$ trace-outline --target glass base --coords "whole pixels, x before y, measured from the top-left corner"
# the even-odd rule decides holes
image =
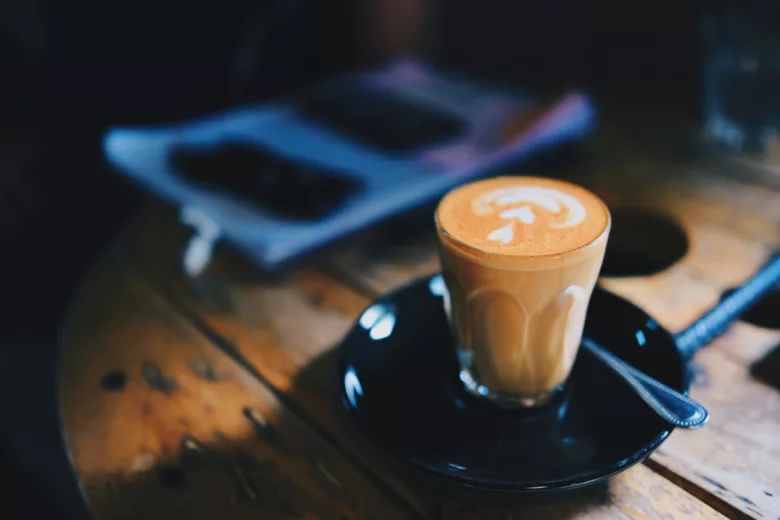
[[[545,391],[530,395],[521,395],[493,392],[483,385],[479,384],[473,376],[470,370],[464,367],[460,369],[459,378],[468,392],[474,396],[487,401],[501,408],[507,409],[518,408],[530,408],[543,406],[551,402],[559,393],[563,388],[563,384]]]

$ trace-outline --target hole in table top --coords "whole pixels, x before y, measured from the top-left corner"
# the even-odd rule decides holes
[[[741,316],[740,320],[750,323],[757,326],[773,329],[780,329],[780,288],[775,288]],[[722,294],[721,301],[734,292],[734,289],[729,289]]]
[[[774,388],[780,391],[780,344],[774,347],[763,357],[751,364],[750,368],[750,372],[753,377]]]
[[[679,223],[669,216],[649,210],[629,208],[609,208],[612,215],[612,227],[602,268],[601,275],[613,277],[646,276],[660,272],[670,267],[682,258],[688,249],[688,241],[685,231]]]
[[[100,381],[101,388],[106,391],[120,391],[125,387],[126,381],[126,375],[124,371],[118,370],[112,370],[103,375]]]
[[[179,467],[166,467],[159,470],[159,477],[161,485],[166,488],[173,489],[179,488],[183,486],[185,479],[185,474]]]

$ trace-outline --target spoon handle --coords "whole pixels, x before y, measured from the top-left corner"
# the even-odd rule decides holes
[[[685,330],[676,335],[675,340],[679,350],[684,358],[690,358],[699,349],[708,344],[723,333],[737,318],[749,309],[770,291],[776,288],[780,280],[780,251],[774,253],[764,265],[746,282],[732,292],[717,305],[698,319]]]
[[[628,383],[645,402],[660,416],[672,425],[682,428],[697,428],[705,424],[709,418],[709,413],[702,405],[636,369],[587,338],[583,338],[583,346],[601,360]]]

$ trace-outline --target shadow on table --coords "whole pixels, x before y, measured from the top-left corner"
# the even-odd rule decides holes
[[[750,370],[752,376],[780,391],[780,343],[774,347],[763,357],[751,365]]]
[[[339,404],[336,382],[336,359],[339,352],[334,348],[314,360],[301,371],[287,395],[293,403],[312,403],[318,400],[328,417],[316,417],[319,422],[332,424],[334,429],[340,433],[338,442],[353,463],[372,475],[374,481],[384,480],[403,481],[406,489],[412,490],[430,510],[432,518],[504,518],[516,514],[525,519],[542,518],[556,518],[563,519],[577,516],[589,509],[610,504],[609,483],[601,483],[576,490],[533,494],[524,494],[478,490],[432,477],[385,452],[364,435],[353,422],[346,411]]]
[[[18,518],[46,518],[54,520],[82,520],[88,517],[65,450],[59,423],[56,384],[56,339],[54,334],[37,330],[22,337],[0,334],[0,468],[4,481],[0,488],[1,517],[11,520]]]

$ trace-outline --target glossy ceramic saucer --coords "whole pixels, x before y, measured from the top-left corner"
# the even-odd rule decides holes
[[[605,479],[644,459],[667,438],[672,429],[647,408],[630,389],[587,351],[582,348],[566,388],[552,404],[538,410],[500,410],[467,394],[457,376],[457,361],[442,304],[444,285],[440,276],[419,280],[380,300],[365,310],[340,347],[338,373],[341,401],[367,436],[408,462],[435,475],[465,485],[511,491],[534,491],[576,488]],[[665,332],[632,305],[598,288],[591,301],[585,334],[643,371],[680,391],[688,390],[685,366]],[[643,323],[630,323],[642,317]]]

